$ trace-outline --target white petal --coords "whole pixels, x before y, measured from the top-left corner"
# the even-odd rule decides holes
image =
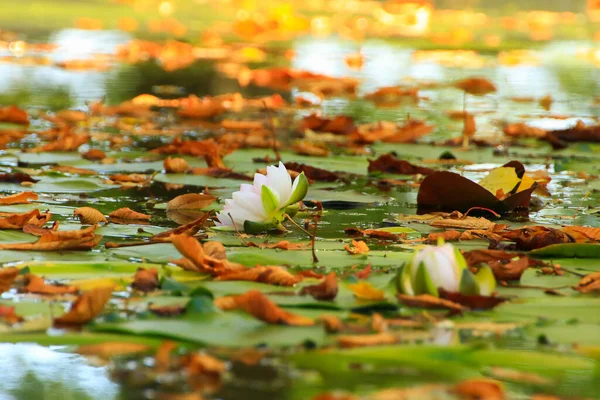
[[[263,206],[261,197],[253,192],[241,192],[235,192],[232,196],[233,200],[236,204],[236,206],[249,212],[255,215],[257,219],[262,219],[263,221],[266,217],[266,213]]]
[[[288,172],[283,163],[279,162],[279,167],[272,166],[268,166],[267,169],[268,186],[273,189],[273,191],[279,195],[280,204],[285,204],[288,200],[292,192],[292,182],[291,177]]]

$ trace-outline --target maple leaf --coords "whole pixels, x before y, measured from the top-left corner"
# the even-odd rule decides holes
[[[300,295],[305,295],[307,294],[318,300],[333,300],[337,295],[338,291],[338,287],[337,280],[335,272],[332,272],[326,276],[321,283],[314,285],[306,286],[301,289]]]
[[[55,324],[64,325],[82,325],[91,321],[102,312],[106,304],[110,299],[114,287],[97,287],[79,296],[73,303],[70,310],[66,313],[54,320]]]

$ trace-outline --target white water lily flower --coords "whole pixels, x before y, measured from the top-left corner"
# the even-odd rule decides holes
[[[278,227],[283,220],[286,208],[294,205],[304,198],[308,189],[308,182],[303,172],[293,182],[284,164],[280,161],[279,166],[268,166],[266,175],[255,173],[253,184],[242,184],[239,191],[233,193],[232,199],[226,199],[224,209],[217,214],[218,221],[216,225],[222,227],[236,227],[241,230],[248,228],[248,223],[260,224],[266,227]]]
[[[438,296],[438,289],[442,289],[448,292],[459,292],[466,294],[489,295],[495,287],[495,279],[490,267],[482,267],[475,276],[467,268],[467,263],[460,251],[449,243],[445,244],[441,239],[437,246],[427,246],[416,252],[413,256],[403,267],[397,277],[397,287],[400,292],[410,295],[428,294]]]

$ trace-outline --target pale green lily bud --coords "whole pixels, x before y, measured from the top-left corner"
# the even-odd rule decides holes
[[[438,288],[450,292],[460,292],[466,294],[473,294],[488,295],[492,293],[495,287],[495,279],[489,267],[480,269],[477,275],[473,275],[468,269],[466,261],[460,251],[450,244],[440,240],[437,246],[428,246],[416,252],[401,268],[397,276],[396,282],[398,291],[404,294],[412,295],[429,294],[435,296],[439,296]]]

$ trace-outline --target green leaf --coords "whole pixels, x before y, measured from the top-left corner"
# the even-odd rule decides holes
[[[477,282],[479,290],[479,295],[486,296],[490,296],[494,291],[496,287],[496,280],[493,273],[492,269],[487,265],[483,265],[485,266],[480,267],[476,275],[475,274],[475,279]],[[466,272],[469,269],[465,269]]]
[[[528,253],[531,255],[540,258],[553,258],[557,257],[568,258],[600,258],[600,244],[572,243],[567,243],[563,244],[556,244],[533,250]]]
[[[480,295],[480,288],[478,282],[473,274],[469,269],[463,269],[459,289],[460,293],[466,295]]]
[[[278,226],[272,222],[262,223],[254,222],[247,220],[244,223],[244,232],[250,234],[257,234],[270,231],[276,228]],[[267,186],[262,186],[265,187]]]
[[[262,203],[267,215],[271,215],[277,211],[279,207],[279,200],[277,194],[275,194],[269,186],[263,184],[261,191],[261,195]]]
[[[282,206],[285,207],[294,204],[304,199],[308,191],[308,181],[303,171],[296,179],[294,182],[295,188],[290,197],[288,201]]]
[[[410,295],[414,295],[414,291],[411,283],[410,268],[410,264],[404,263],[400,268],[396,276],[396,287],[398,292],[404,294]]]
[[[416,275],[413,286],[414,295],[427,294],[434,296],[439,297],[439,293],[432,280],[424,264],[425,263],[420,263],[417,270]]]

